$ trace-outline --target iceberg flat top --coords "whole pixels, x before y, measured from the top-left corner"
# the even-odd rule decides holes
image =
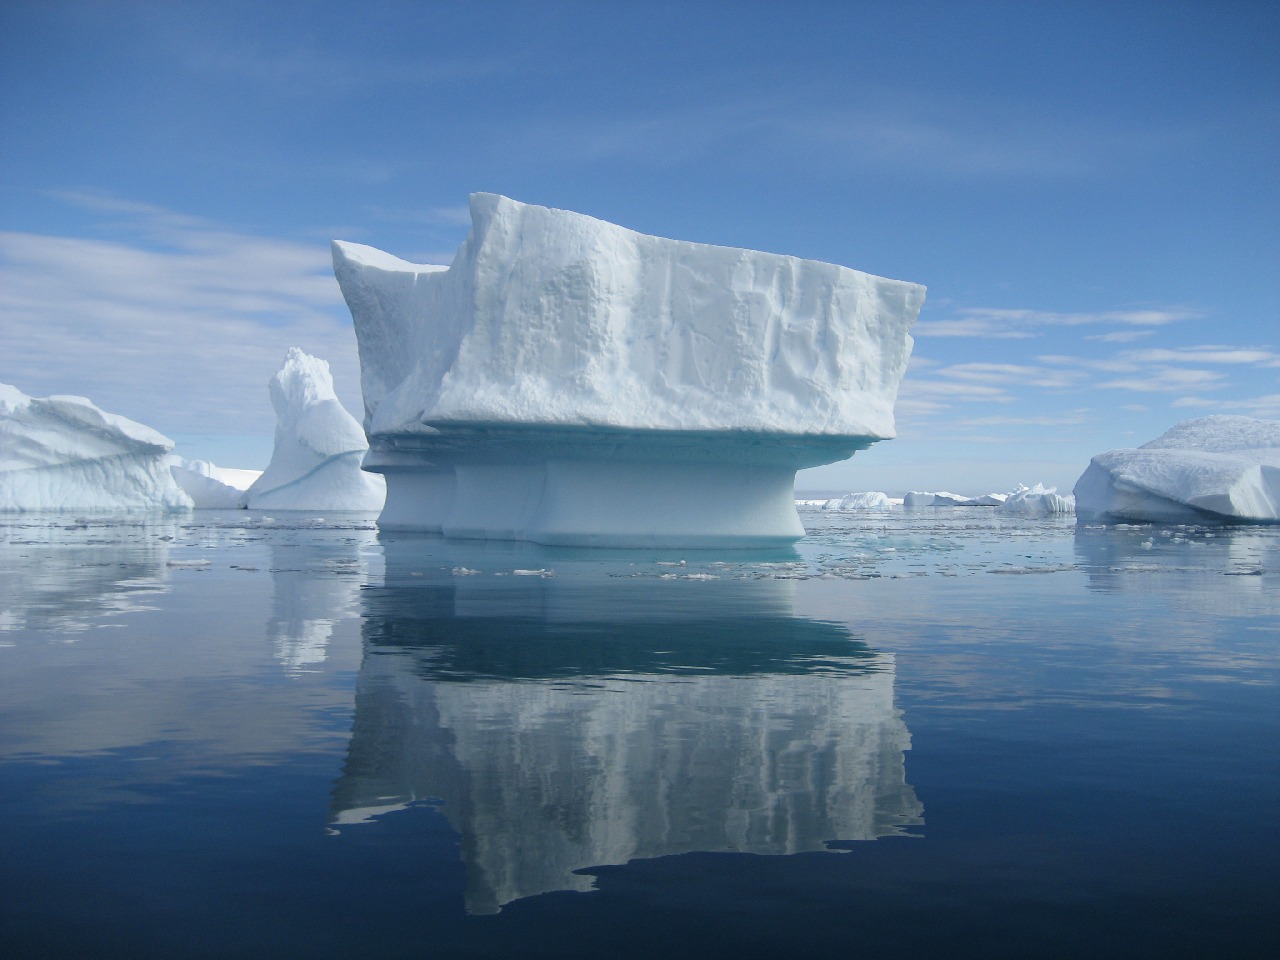
[[[1142,445],[1139,449],[1147,450],[1162,449],[1192,450],[1215,453],[1247,452],[1253,459],[1276,463],[1280,456],[1280,421],[1256,419],[1244,416],[1217,415],[1184,421],[1171,428],[1159,437]]]
[[[647,430],[709,430],[886,438],[894,435],[893,404],[913,344],[908,332],[923,303],[925,288],[830,264],[774,254],[651,237],[577,213],[524,204],[488,193],[471,196],[472,230],[448,269],[411,264],[368,246],[334,241],[334,270],[353,314],[361,358],[365,430],[372,435],[428,432],[433,426],[466,423],[612,427]]]

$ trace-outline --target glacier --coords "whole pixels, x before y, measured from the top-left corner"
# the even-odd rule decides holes
[[[841,460],[894,433],[893,408],[913,343],[908,332],[924,301],[924,287],[825,263],[774,254],[653,237],[573,212],[525,204],[489,193],[470,197],[472,229],[449,267],[412,264],[366,245],[333,241],[334,271],[355,322],[369,451],[363,465],[388,479],[383,528],[429,531],[455,537],[528,540],[549,544],[619,546],[751,546],[793,541],[804,535],[791,494],[797,469]]]
[[[267,469],[244,491],[244,505],[251,509],[271,509],[376,511],[382,508],[385,497],[385,484],[381,477],[362,471],[361,462],[369,445],[360,426],[336,397],[328,364],[296,347],[290,349],[281,367],[269,383],[270,397],[277,416],[273,453]]]
[[[177,485],[167,463],[175,443],[151,428],[124,417],[101,410],[85,397],[61,395],[42,398],[29,397],[14,386],[0,383],[0,511],[182,511],[192,508],[192,499]]]
[[[1262,522],[1280,520],[1280,421],[1220,415],[1182,421],[1159,437],[1135,449],[1115,449],[1094,457],[1074,487],[1077,516],[1086,520],[1184,523],[1209,519]]]

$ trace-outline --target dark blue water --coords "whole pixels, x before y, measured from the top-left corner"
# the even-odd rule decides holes
[[[792,550],[760,555],[600,553],[378,535],[369,518],[227,513],[151,522],[62,517],[0,517],[0,957],[1272,957],[1280,947],[1280,528],[1078,528],[1070,520],[1001,520],[985,510],[933,510],[859,515],[805,514],[812,535]]]

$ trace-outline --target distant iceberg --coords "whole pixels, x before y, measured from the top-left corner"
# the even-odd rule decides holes
[[[1058,494],[1055,487],[1046,488],[1038,482],[1032,488],[1021,485],[1014,491],[1006,496],[996,507],[996,512],[1004,515],[1027,516],[1071,515],[1075,512],[1075,496]]]
[[[334,241],[334,271],[353,315],[360,352],[365,428],[372,446],[364,465],[387,476],[389,494],[379,525],[476,538],[522,539],[551,544],[662,546],[756,545],[792,541],[804,535],[791,496],[796,469],[841,460],[894,433],[893,406],[913,343],[907,332],[923,304],[925,288],[816,261],[647,236],[573,212],[528,205],[488,193],[471,196],[472,230],[448,269],[410,264],[368,246]]]
[[[969,497],[945,491],[932,492],[912,491],[906,494],[903,501],[904,505],[908,507],[961,506],[969,507],[978,506],[997,506],[1004,503],[1009,494],[991,493],[976,497]]]
[[[881,492],[850,493],[838,499],[797,501],[798,505],[816,506],[827,511],[880,510],[903,506],[911,508],[924,507],[994,507],[996,512],[1004,515],[1039,516],[1074,513],[1074,497],[1058,495],[1055,488],[1045,488],[1040,483],[1031,488],[1021,484],[1011,493],[992,493],[974,497],[970,497],[945,491],[935,492],[912,491],[899,500]]]
[[[29,397],[13,386],[0,383],[0,511],[181,511],[191,508],[193,502],[174,481],[167,460],[174,443],[152,429],[127,418],[102,411],[89,400],[78,396]]]
[[[1187,522],[1209,519],[1267,522],[1280,520],[1280,421],[1236,416],[1213,416],[1180,422],[1160,437],[1136,449],[1117,449],[1095,456],[1074,487],[1077,513],[1081,518],[1115,521],[1154,521]]]
[[[269,466],[244,494],[245,505],[252,509],[272,509],[376,511],[382,508],[386,490],[382,478],[361,470],[361,462],[369,446],[359,424],[342,406],[335,395],[328,363],[291,347],[283,364],[269,384],[272,403],[277,415],[274,450]]]
[[[833,498],[822,504],[822,509],[834,511],[867,510],[880,510],[902,505],[902,501],[891,498],[884,492],[876,491],[851,493],[839,498]]]

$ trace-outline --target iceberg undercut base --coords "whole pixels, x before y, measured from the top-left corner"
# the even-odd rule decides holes
[[[385,475],[388,495],[378,525],[384,529],[429,532],[457,538],[526,540],[548,545],[673,548],[763,547],[789,544],[805,535],[794,505],[793,485],[796,469],[846,458],[874,441],[869,437],[823,437],[725,432],[658,431],[465,424],[438,427],[436,434],[375,438],[364,468]]]

